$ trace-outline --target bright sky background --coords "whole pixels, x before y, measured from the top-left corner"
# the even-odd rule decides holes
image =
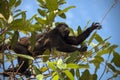
[[[93,22],[101,22],[101,20],[105,14],[108,9],[110,8],[114,1],[115,0],[66,0],[67,2],[67,4],[63,5],[66,7],[72,5],[76,6],[76,8],[70,10],[66,13],[67,17],[68,18],[64,20],[64,19],[57,18],[56,21],[65,22],[74,29],[78,29],[76,28],[80,25],[83,29],[86,24],[88,20],[91,20],[91,24]],[[110,37],[108,36],[112,36],[112,37],[109,41],[113,44],[118,44],[120,46],[120,37],[119,38],[120,32],[120,0],[117,5],[112,9],[105,19],[102,25],[102,29],[98,31],[98,32],[104,39]],[[26,10],[27,12],[27,17],[29,18],[35,14],[37,13],[38,3],[37,4],[36,0],[23,0],[23,2],[20,7],[22,10]],[[120,47],[118,49],[117,47],[117,50],[120,54]],[[106,76],[103,78],[106,79],[106,77],[110,77],[110,75]]]

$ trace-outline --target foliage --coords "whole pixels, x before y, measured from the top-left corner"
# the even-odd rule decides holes
[[[39,4],[38,13],[38,17],[36,14],[29,19],[26,19],[26,11],[23,11],[17,8],[20,4],[21,4],[22,0],[1,0],[0,3],[0,49],[1,47],[0,54],[0,64],[3,65],[3,71],[5,67],[4,63],[9,62],[13,65],[11,66],[14,67],[13,61],[16,59],[16,56],[23,57],[33,61],[42,60],[42,62],[37,61],[39,62],[33,63],[35,64],[30,64],[33,74],[37,77],[34,77],[38,80],[48,79],[57,80],[75,80],[73,79],[82,80],[97,80],[97,79],[101,80],[103,76],[108,74],[108,72],[113,72],[110,74],[112,74],[109,79],[115,78],[120,75],[120,69],[119,71],[120,65],[120,54],[114,50],[119,46],[109,43],[108,40],[111,37],[104,39],[96,32],[93,33],[89,39],[83,42],[89,46],[89,50],[86,52],[81,53],[77,51],[68,54],[54,50],[51,51],[47,50],[45,51],[44,55],[42,55],[38,56],[37,60],[33,59],[35,58],[27,55],[15,54],[13,54],[15,53],[8,48],[10,44],[13,48],[15,44],[16,44],[21,33],[24,33],[24,35],[31,35],[31,48],[33,49],[35,41],[33,37],[35,37],[35,34],[40,33],[44,33],[42,32],[48,31],[53,27],[56,22],[55,23],[55,18],[58,16],[64,19],[66,19],[65,11],[66,13],[70,8],[75,8],[75,6],[70,6],[66,8],[62,9],[61,8],[62,5],[66,3],[66,1],[64,0],[36,0]],[[78,28],[75,32],[73,29],[70,29],[71,33],[71,35],[78,35],[83,31],[79,25]],[[20,75],[16,77],[16,74],[14,75],[10,75],[9,79],[13,76],[15,76],[13,78],[23,79],[23,76]],[[101,68],[101,66],[105,68],[102,74],[98,74],[98,73]],[[5,60],[4,62],[4,54],[7,58],[6,62]],[[91,68],[95,70],[91,74]],[[35,23],[31,23],[34,19]],[[43,66],[39,66],[42,63],[43,63]],[[2,48],[1,45],[5,45]],[[89,24],[89,20],[87,24],[88,25]],[[90,65],[92,65],[93,63],[94,67]],[[3,50],[7,50],[6,52]],[[36,66],[37,63],[38,66]]]

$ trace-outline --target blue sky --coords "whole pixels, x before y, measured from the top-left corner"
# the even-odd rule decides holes
[[[101,20],[105,14],[108,9],[110,8],[114,1],[115,0],[66,0],[67,2],[68,3],[63,6],[66,7],[72,5],[76,6],[76,8],[70,10],[66,13],[67,17],[67,19],[63,20],[65,19],[56,18],[56,21],[65,22],[71,27],[74,29],[78,29],[76,28],[80,25],[83,29],[86,24],[88,20],[91,20],[91,24],[93,22],[101,22]],[[116,6],[112,9],[105,19],[102,25],[102,29],[97,32],[104,38],[104,39],[110,37],[108,36],[112,36],[113,37],[109,40],[112,44],[116,44],[120,46],[120,39],[119,37],[120,33],[119,29],[120,31],[120,1],[119,1]],[[27,17],[29,18],[35,14],[37,13],[38,4],[37,4],[36,0],[23,0],[23,2],[19,8],[23,9],[21,10],[26,10],[27,12]],[[116,49],[120,54],[120,47]],[[110,77],[110,75],[108,75],[103,78],[107,77]]]

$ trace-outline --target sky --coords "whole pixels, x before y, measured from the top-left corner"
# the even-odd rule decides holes
[[[62,6],[67,7],[71,5],[73,5],[77,7],[70,10],[66,13],[67,18],[66,19],[62,19],[58,17],[55,21],[64,22],[65,22],[71,27],[75,30],[76,30],[79,25],[83,28],[90,19],[92,25],[92,22],[101,22],[102,19],[105,14],[111,6],[113,4],[114,0],[66,0],[67,4],[66,4]],[[109,41],[110,43],[119,45],[120,47],[120,39],[119,37],[120,33],[119,29],[120,31],[120,0],[115,6],[109,13],[106,17],[102,24],[102,29],[98,31],[99,35],[100,35],[105,39],[111,36],[110,40]],[[38,4],[36,0],[24,0],[22,4],[19,8],[23,9],[21,10],[26,10],[27,12],[27,17],[29,18],[35,14],[37,14],[37,12]],[[107,75],[102,78],[105,79],[106,79],[111,76],[109,75]],[[120,48],[119,46],[116,50],[120,53]],[[119,77],[115,80],[119,80],[118,78],[120,78],[120,77]],[[102,69],[99,71],[102,72]]]
[[[83,28],[84,28],[84,27],[89,20],[91,20],[91,24],[93,22],[101,22],[101,20],[105,14],[108,9],[110,8],[114,1],[115,0],[66,0],[67,4],[66,4],[62,6],[67,7],[71,5],[73,5],[77,7],[70,10],[66,13],[67,18],[66,19],[56,18],[56,21],[62,22],[66,22],[70,27],[72,27],[75,31],[79,25]],[[120,46],[120,39],[119,37],[120,33],[119,29],[120,31],[120,0],[117,4],[110,12],[106,17],[102,24],[102,29],[97,32],[104,38],[104,39],[109,37],[110,35],[111,37],[111,39],[109,40],[112,44],[116,44]],[[27,18],[31,18],[34,14],[37,14],[37,9],[38,7],[39,9],[38,4],[36,0],[23,0],[22,4],[19,7],[20,9],[28,11],[27,12]],[[120,54],[120,47],[116,49]],[[109,75],[105,76],[108,77],[109,77]]]

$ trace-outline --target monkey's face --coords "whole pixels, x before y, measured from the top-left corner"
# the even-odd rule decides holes
[[[20,37],[19,43],[25,46],[29,46],[30,42],[29,43],[29,38],[27,37],[22,37],[21,39]]]
[[[68,27],[64,25],[61,25],[58,30],[59,30],[59,31],[62,36],[63,37],[67,37],[68,36],[70,32]]]

